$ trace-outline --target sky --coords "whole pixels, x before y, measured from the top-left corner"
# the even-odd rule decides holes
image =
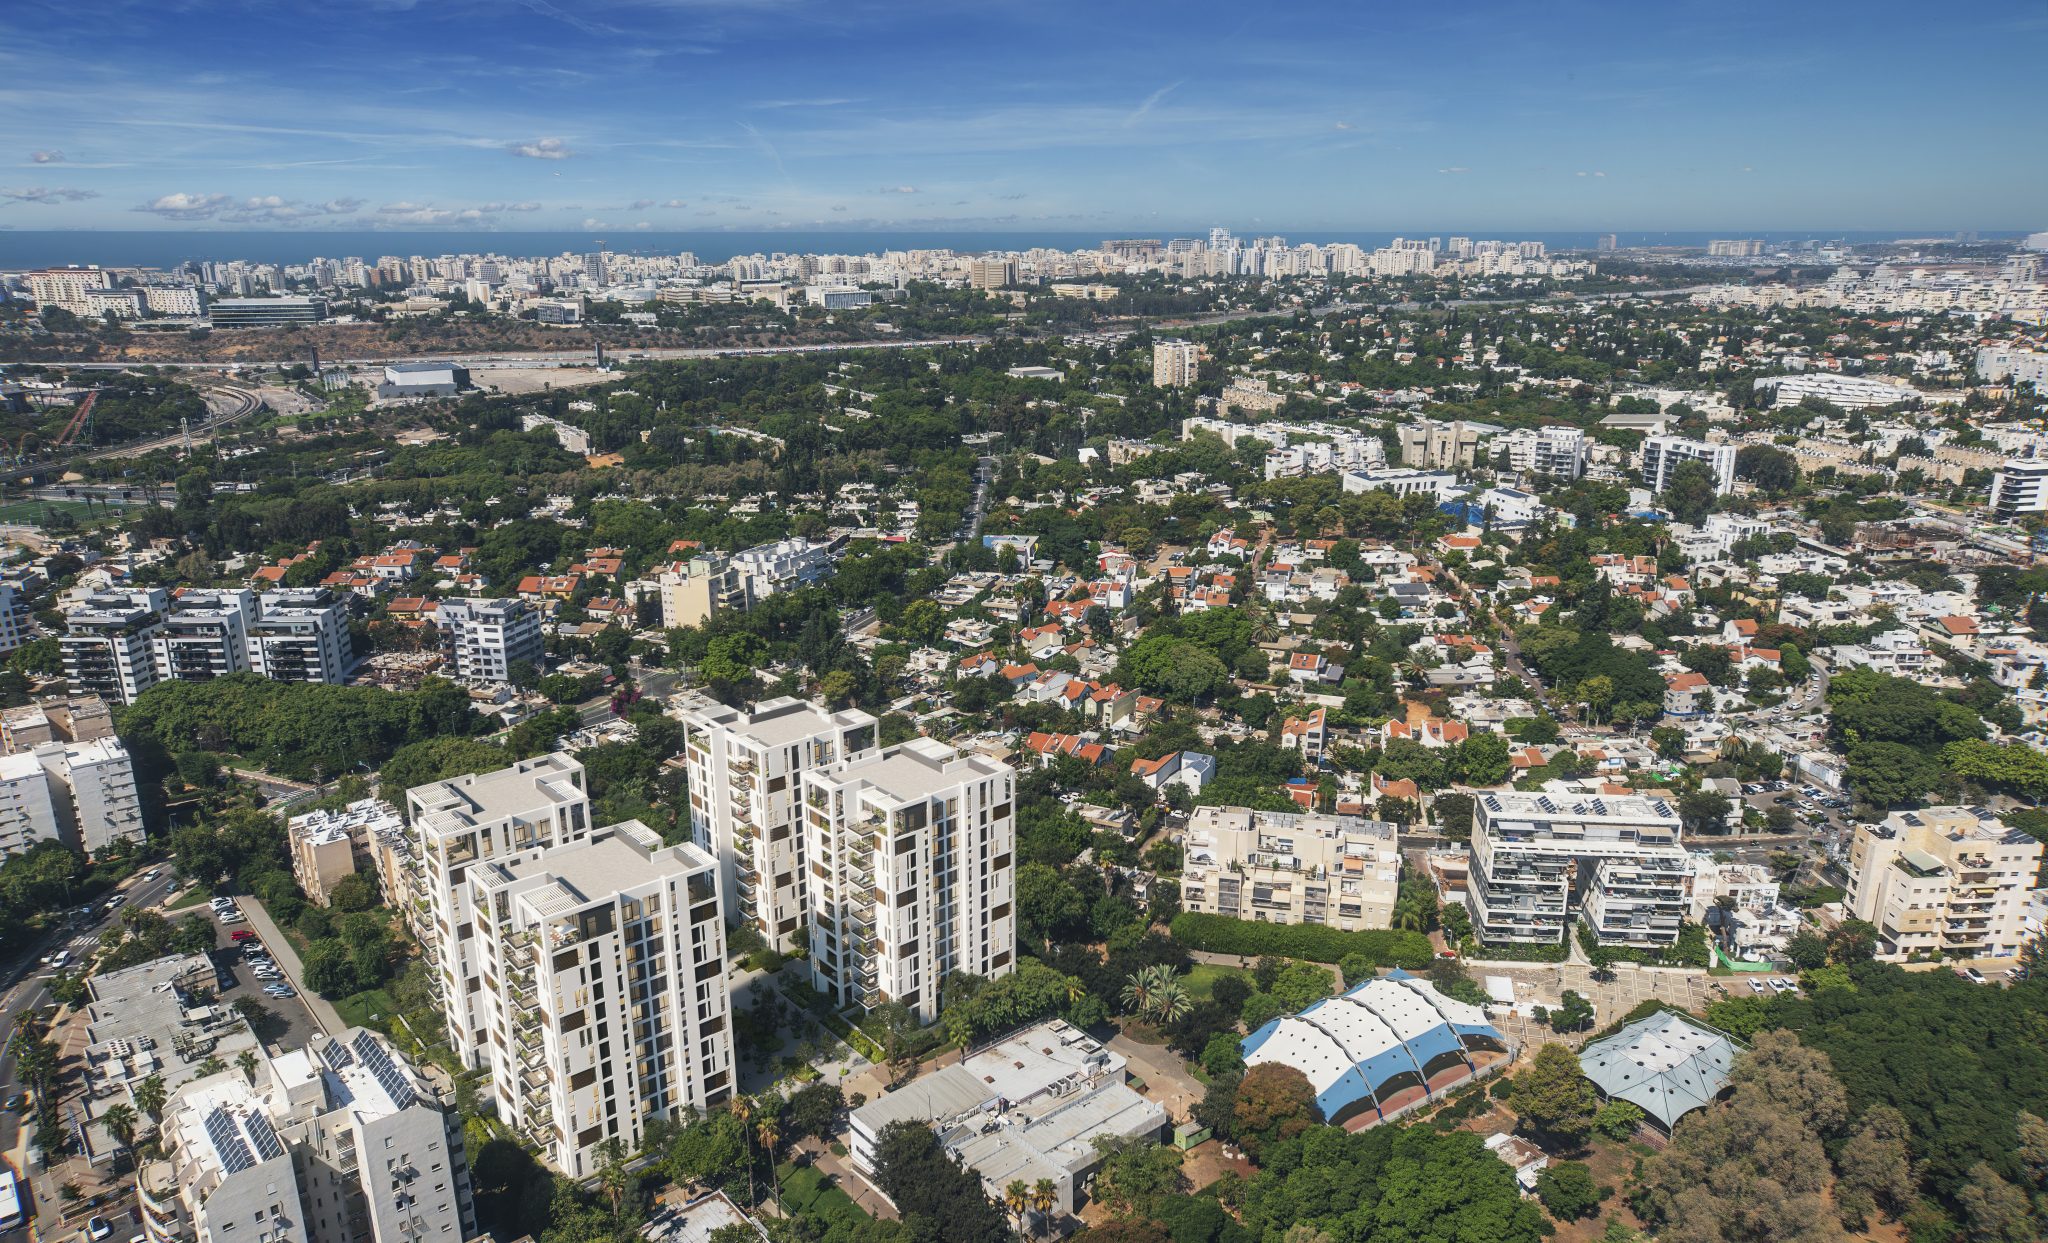
[[[879,229],[1152,231],[1371,230],[2027,230],[2048,228],[2048,121],[2037,79],[2048,48],[2048,4],[1713,0],[1396,5],[1380,0],[1266,5],[1180,0],[7,0],[0,4],[0,228],[539,230]]]

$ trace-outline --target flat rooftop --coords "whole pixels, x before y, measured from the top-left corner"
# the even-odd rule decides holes
[[[544,915],[551,916],[577,910],[622,891],[636,889],[667,876],[691,874],[714,869],[717,861],[692,842],[666,847],[658,834],[636,819],[602,829],[589,840],[549,850],[537,858],[510,862],[488,863],[471,874],[487,888],[506,888],[522,896]]]
[[[910,802],[937,794],[965,780],[993,777],[1009,771],[1006,767],[972,752],[964,752],[931,738],[916,738],[865,759],[852,762],[830,776],[837,785],[872,787],[900,802]]]
[[[565,753],[553,753],[528,759],[506,769],[454,778],[408,791],[408,801],[422,812],[425,821],[439,828],[464,827],[534,813],[587,798],[578,780],[583,766]]]

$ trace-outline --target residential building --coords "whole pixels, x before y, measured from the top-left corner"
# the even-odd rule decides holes
[[[848,1152],[855,1170],[873,1178],[879,1136],[893,1123],[911,1121],[933,1126],[949,1154],[977,1173],[991,1198],[1000,1202],[1006,1187],[1017,1180],[1034,1187],[1041,1178],[1052,1181],[1055,1197],[1052,1212],[1059,1217],[1073,1216],[1101,1159],[1095,1140],[1161,1139],[1169,1120],[1162,1106],[1129,1087],[1126,1058],[1063,1020],[1055,1019],[1010,1034],[851,1112]]]
[[[373,842],[404,827],[404,820],[393,805],[380,799],[361,799],[337,811],[320,810],[290,818],[287,822],[288,846],[294,875],[310,901],[322,907],[330,905],[334,886],[348,876],[368,871]]]
[[[447,668],[455,680],[469,685],[488,685],[509,682],[512,665],[525,660],[537,670],[543,662],[544,648],[539,614],[526,602],[516,598],[443,600],[435,614],[436,624],[441,628]]]
[[[985,290],[998,289],[1018,283],[1018,265],[1014,259],[997,258],[971,259],[967,265],[968,283],[971,288]]]
[[[1503,454],[1510,469],[1520,472],[1571,480],[1584,474],[1587,454],[1587,442],[1583,429],[1561,426],[1545,426],[1534,429],[1519,429],[1493,441],[1494,450]]]
[[[217,1003],[218,972],[209,955],[172,955],[88,977],[85,981],[83,1070],[93,1100],[124,1100],[132,1106],[135,1087],[154,1075],[171,1091],[199,1076],[199,1068],[211,1057],[231,1066],[245,1050],[260,1056],[263,1048],[244,1018],[231,1007]]]
[[[463,883],[475,921],[471,948],[482,969],[476,1001],[482,1061],[489,1067],[498,1114],[554,1168],[575,1179],[589,1178],[601,1163],[600,1148],[611,1140],[637,1151],[648,1120],[719,1106],[736,1092],[717,860],[693,843],[664,846],[659,835],[636,820],[600,829],[567,845],[532,844],[468,868]]]
[[[16,583],[0,580],[0,656],[4,656],[29,641],[32,635],[26,604],[26,597]]]
[[[434,1087],[382,1035],[359,1027],[331,1036],[318,1036],[306,1047],[259,1061],[251,1075],[236,1067],[190,1082],[173,1094],[162,1109],[160,1159],[143,1162],[135,1175],[146,1243],[226,1243],[244,1235],[261,1243],[458,1243],[477,1234],[460,1115],[444,1105]]]
[[[801,804],[803,774],[874,754],[877,719],[859,710],[834,711],[790,697],[770,699],[749,709],[731,708],[694,694],[681,707],[693,837],[719,863],[729,922],[750,924],[779,949],[794,948],[796,931],[811,920],[812,877],[805,858],[806,837]]]
[[[111,283],[108,272],[96,267],[69,267],[30,271],[24,275],[30,298],[41,308],[55,306],[83,315],[89,291],[109,288]]]
[[[812,912],[811,971],[814,985],[836,1004],[871,1008],[885,1001],[898,1001],[926,1023],[937,1018],[941,982],[955,970],[989,978],[1012,972],[1015,958],[1014,867],[1014,772],[1007,764],[924,737],[831,768],[803,773]]]
[[[2022,515],[2048,512],[2048,460],[2016,460],[2008,462],[1994,474],[1989,503],[1992,516],[1999,522],[2016,522]]]
[[[1573,911],[1577,910],[1601,943],[1650,948],[1674,944],[1686,911],[1690,860],[1679,842],[1681,825],[1677,811],[1664,799],[1637,795],[1608,796],[1489,792],[1476,795],[1468,898],[1475,927],[1482,941],[1563,944]]]
[[[1162,340],[1153,345],[1153,384],[1158,387],[1191,387],[1199,381],[1200,349],[1193,342],[1184,340]]]
[[[255,608],[254,594],[247,590],[209,590],[186,589],[171,596],[153,640],[158,675],[161,680],[203,681],[249,670],[248,631]]]
[[[1443,471],[1475,465],[1479,441],[1483,435],[1500,430],[1495,426],[1457,421],[1442,422],[1420,419],[1399,425],[1397,431],[1400,442],[1402,463],[1404,467]]]
[[[153,588],[145,591],[97,593],[66,614],[66,634],[59,640],[68,686],[73,694],[97,695],[111,703],[128,705],[159,680],[154,644],[169,597],[163,589]]]
[[[1389,928],[1401,876],[1396,824],[1354,816],[1271,812],[1240,808],[1207,806],[1194,809],[1186,830],[1181,902],[1188,910],[1275,923],[1318,923],[1345,930]]]
[[[258,598],[256,615],[248,628],[249,669],[274,680],[339,684],[345,682],[353,664],[353,643],[349,633],[347,607],[326,587],[263,592]]]
[[[738,551],[731,558],[732,569],[744,587],[745,597],[750,604],[775,594],[817,584],[830,576],[841,543],[812,541],[794,537]]]
[[[453,1047],[466,1066],[481,1067],[490,1038],[479,996],[482,974],[466,872],[480,861],[542,848],[561,848],[589,838],[592,824],[582,765],[565,753],[553,753],[527,759],[491,773],[470,774],[408,790],[405,809],[416,839],[414,894],[424,908],[422,948],[436,979]]]
[[[1858,825],[1849,847],[1849,911],[1877,926],[1882,957],[1940,956],[1954,958],[2014,956],[2025,938],[2024,909],[2042,859],[2043,844],[1982,808],[1941,806],[1891,813],[1882,823]]]
[[[109,736],[83,742],[52,741],[38,745],[32,753],[51,787],[51,798],[58,820],[60,837],[74,850],[94,857],[118,841],[142,842],[144,835],[142,811],[129,752],[118,738]]]
[[[714,553],[676,562],[658,574],[653,584],[660,602],[663,628],[703,626],[717,612],[743,610],[749,606],[745,582],[724,555]]]
[[[42,841],[60,839],[60,827],[49,781],[35,754],[0,755],[0,860],[25,851]]]
[[[1993,383],[2034,384],[2037,391],[2048,390],[2048,352],[2027,349],[2007,344],[1982,346],[1975,356],[1975,370],[1980,377]]]
[[[1713,471],[1718,495],[1729,495],[1733,490],[1737,447],[1732,444],[1712,444],[1673,435],[1654,435],[1646,438],[1641,451],[1641,479],[1652,492],[1660,493],[1668,488],[1672,474],[1680,463],[1688,461],[1703,462]]]

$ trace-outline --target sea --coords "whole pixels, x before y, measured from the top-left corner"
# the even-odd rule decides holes
[[[194,260],[289,264],[331,258],[492,253],[514,259],[606,250],[624,254],[671,255],[687,252],[710,264],[753,253],[866,254],[913,248],[944,248],[963,253],[1051,248],[1066,250],[1092,249],[1108,238],[1206,237],[1206,230],[1169,232],[1140,228],[1121,231],[759,231],[629,232],[444,230],[440,231],[47,231],[0,229],[0,272],[72,264],[169,269]],[[1428,228],[1398,232],[1312,229],[1247,231],[1242,238],[1279,235],[1292,243],[1353,243],[1372,250],[1398,237],[1452,236],[1540,241],[1553,250],[1592,250],[1602,233]],[[1948,239],[1946,231],[1801,232],[1724,230],[1719,232],[1616,232],[1621,247],[1701,247],[1716,237],[1760,237],[1769,242],[1883,242],[1904,239]],[[1983,233],[1983,241],[2023,235]]]

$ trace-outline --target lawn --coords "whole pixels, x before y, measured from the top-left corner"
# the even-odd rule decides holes
[[[89,512],[92,521],[96,521],[112,517],[107,511],[96,508],[89,510],[85,502],[73,500],[52,500],[25,499],[0,504],[0,523],[40,526],[54,513],[65,513],[78,520],[81,525],[87,524]]]
[[[183,910],[210,901],[213,896],[209,887],[201,884],[195,884],[166,904],[166,910]]]
[[[790,1214],[817,1218],[829,1228],[834,1223],[844,1221],[852,1231],[872,1219],[831,1178],[813,1166],[787,1163],[778,1167],[781,1198]]]
[[[1242,969],[1215,964],[1199,963],[1191,968],[1186,975],[1181,978],[1191,997],[1197,1000],[1208,1000],[1212,998],[1214,986],[1219,979],[1233,975],[1245,978],[1249,981],[1251,973]]]
[[[382,1030],[389,1017],[397,1012],[397,1006],[386,990],[379,988],[361,992],[335,1002],[335,1009],[344,1021],[352,1026],[362,1026]],[[372,1021],[371,1015],[382,1016],[376,1021]]]

